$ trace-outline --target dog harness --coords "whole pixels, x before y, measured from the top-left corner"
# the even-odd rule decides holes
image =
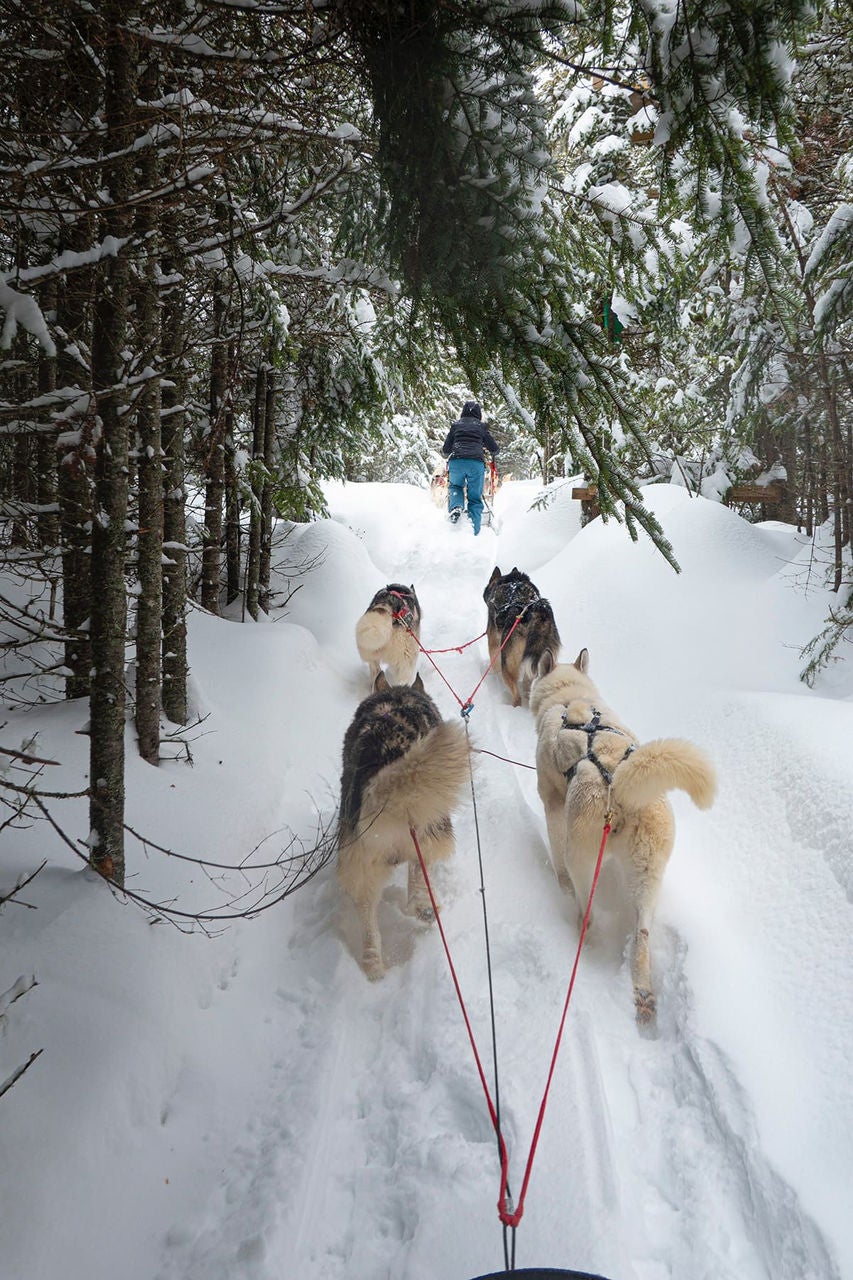
[[[393,625],[400,624],[410,630],[414,624],[414,615],[408,601],[400,592],[394,591],[389,591],[388,594],[401,602],[400,608],[393,613]]]
[[[539,601],[542,597],[537,593],[533,598],[526,600],[520,607],[517,598],[524,589],[529,589],[530,584],[520,581],[505,584],[509,597],[508,601],[495,611],[495,624],[502,631],[510,621],[514,621],[518,617],[522,617],[531,606]]]
[[[609,770],[598,757],[594,750],[594,741],[596,734],[604,732],[616,734],[624,737],[628,736],[623,730],[601,723],[601,712],[592,706],[592,717],[586,724],[569,724],[566,711],[563,712],[562,729],[581,731],[587,733],[587,751],[574,765],[564,773],[567,783],[571,783],[579,766],[584,760],[588,760],[595,765],[608,788],[612,786],[614,770],[636,749],[636,743],[630,743],[625,752],[616,765],[613,770]]]

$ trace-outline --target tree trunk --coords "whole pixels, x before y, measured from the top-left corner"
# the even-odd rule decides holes
[[[65,693],[68,699],[89,695],[91,661],[89,627],[91,611],[91,573],[89,524],[92,514],[94,408],[90,398],[88,408],[69,432],[61,432],[57,440],[59,525],[62,554],[63,606],[63,627],[68,637],[65,642],[64,664],[67,670]],[[93,273],[89,267],[72,275],[60,295],[58,313],[59,325],[65,334],[64,345],[58,357],[58,378],[61,386],[88,390],[88,377],[74,352],[88,341]],[[90,240],[89,218],[73,227],[67,248],[77,252],[87,248]]]
[[[225,399],[227,384],[227,347],[223,337],[227,309],[223,289],[217,280],[214,285],[213,308],[213,326],[214,340],[211,356],[209,433],[206,443],[206,477],[204,542],[202,562],[201,605],[215,615],[220,613],[220,588],[223,524],[223,503],[225,484],[225,454],[224,441],[225,419]]]
[[[164,451],[163,500],[164,557],[162,571],[162,701],[164,713],[172,723],[185,724],[187,720],[187,674],[186,599],[187,595],[185,490],[184,486],[185,444],[184,434],[186,414],[184,407],[186,384],[183,343],[185,296],[183,280],[177,280],[177,258],[173,251],[163,262],[164,275],[172,281],[165,296],[162,329],[162,364],[167,377],[161,393],[162,446]],[[178,234],[173,216],[169,221],[165,239],[172,245],[177,244]]]
[[[241,595],[241,541],[239,481],[236,466],[236,455],[234,443],[234,415],[230,407],[226,415],[225,434],[226,504],[226,600],[229,604]]]
[[[847,469],[845,465],[844,437],[840,420],[835,385],[825,356],[822,352],[819,363],[820,373],[823,384],[830,430],[830,468],[833,499],[834,554],[834,591],[840,590],[843,581],[846,522],[849,517],[848,506],[850,495],[847,483]]]
[[[52,551],[58,546],[59,528],[57,510],[57,466],[55,437],[42,432],[38,437],[37,448],[37,501],[39,505],[38,526],[38,540],[41,547]],[[42,350],[39,354],[38,375],[38,390],[40,395],[50,395],[57,387],[57,360]],[[40,301],[43,310],[49,318],[55,315],[57,295],[55,285],[51,284],[42,289]]]
[[[267,369],[265,365],[260,365],[256,373],[253,412],[252,474],[251,483],[253,499],[250,514],[250,525],[246,572],[246,607],[252,619],[257,620],[259,612],[259,586],[262,531],[262,498],[264,479],[260,472],[264,457]]]
[[[30,528],[32,520],[32,506],[36,498],[33,470],[34,440],[29,432],[21,431],[13,438],[12,449],[11,482],[8,495],[14,512],[10,530],[10,545],[24,549],[33,544]],[[29,354],[29,339],[23,334],[18,334],[12,350],[13,362],[18,366],[12,380],[14,398],[20,403],[26,403],[32,398],[34,391]],[[24,251],[18,251],[18,267],[22,269],[27,265]]]
[[[95,464],[95,509],[92,530],[92,601],[91,624],[92,673],[90,703],[90,861],[97,871],[121,886],[124,882],[124,776],[126,595],[124,573],[127,506],[128,439],[127,394],[124,359],[131,288],[129,256],[119,247],[115,256],[106,258],[99,266],[92,343],[93,384],[100,427]],[[103,181],[111,202],[104,218],[104,232],[123,242],[133,227],[128,203],[133,189],[133,163],[126,151],[132,142],[135,105],[135,49],[126,29],[131,7],[127,0],[105,0],[101,11],[104,21],[104,153],[109,157],[104,164]]]
[[[268,615],[270,606],[270,593],[272,542],[273,490],[272,482],[275,442],[275,416],[276,402],[275,371],[270,369],[267,380],[264,420],[264,480],[261,499],[261,545],[259,571],[259,591],[258,600],[260,608]]]
[[[91,656],[89,629],[91,610],[90,524],[92,519],[95,413],[91,392],[91,370],[85,355],[90,345],[95,267],[82,266],[59,278],[57,293],[57,380],[61,388],[77,394],[80,407],[57,438],[58,520],[62,562],[63,628],[67,636],[64,651],[66,674],[65,695],[68,699],[89,696]],[[73,75],[65,74],[70,120],[78,122],[76,132],[71,131],[75,153],[88,160],[95,158],[97,144],[90,129],[101,113],[101,82],[95,57],[81,58]],[[83,255],[97,238],[94,213],[81,213],[68,225],[67,234],[60,239],[59,249]],[[81,45],[93,47],[98,19],[81,13],[77,20]],[[64,196],[73,207],[79,207],[71,178]]]
[[[150,763],[158,763],[160,740],[163,519],[163,471],[160,414],[160,379],[152,375],[138,394],[136,420],[138,444],[138,559],[139,593],[136,618],[136,657],[135,716],[140,755]],[[143,273],[136,294],[136,329],[142,376],[152,374],[159,365],[158,218],[152,201],[145,202],[137,218],[136,231],[146,244]],[[138,167],[141,189],[152,190],[157,181],[158,165],[155,151],[149,147]],[[155,99],[160,78],[156,62],[149,63],[140,91],[145,102]]]

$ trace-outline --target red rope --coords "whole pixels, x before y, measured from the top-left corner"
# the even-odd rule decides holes
[[[576,953],[544,1091],[539,1110],[517,1205],[513,1212],[507,1204],[508,1168],[508,1155],[482,1065],[445,933],[443,928],[424,859],[414,829],[410,830],[441,938],[484,1092],[490,1116],[499,1144],[501,1171],[500,1190],[497,1208],[500,1221],[506,1226],[516,1229],[522,1217],[534,1158],[538,1144],[576,977],[607,841],[611,830],[611,815],[607,813],[589,896],[584,915]]]
[[[402,624],[415,641],[421,653],[425,655],[452,695],[460,705],[463,714],[465,714],[466,705],[455,691],[438,666],[433,660],[430,654],[422,645],[419,638],[405,619],[411,614],[404,601],[404,607],[394,613],[393,617]],[[388,593],[402,600],[402,595],[397,591]]]
[[[414,829],[410,827],[410,831],[443,945],[449,968],[473,1053],[477,1069],[485,1096],[490,1117],[499,1142],[502,1180],[502,1187],[506,1186],[508,1160],[505,1143],[499,1127],[497,1114],[490,1092],[459,982],[422,852]]]
[[[480,640],[486,637],[488,631],[484,631],[483,633],[471,640],[459,646],[453,646],[449,648],[441,649],[422,649],[423,654],[442,654],[454,652],[459,653],[463,652],[466,648],[476,643]]]
[[[450,692],[459,704],[463,714],[465,714],[467,704],[462,700],[431,656],[430,653],[423,649],[417,636],[409,629],[422,653],[426,656],[431,664]]]
[[[582,949],[589,923],[593,899],[597,885],[607,841],[611,830],[611,814],[607,814],[589,896],[585,912],[567,993],[551,1060],[548,1076],[539,1111],[516,1209],[510,1214],[506,1202],[506,1178],[502,1169],[501,1188],[498,1209],[500,1220],[506,1225],[516,1227],[521,1219],[534,1158],[540,1135],[549,1094],[577,973]]]
[[[469,697],[464,701],[456,692],[432,658],[432,653],[458,651],[484,637],[487,632],[464,645],[458,650],[428,650],[423,647],[419,638],[405,620],[410,610],[403,608],[393,615],[405,628],[414,639],[421,653],[428,658],[431,664],[460,706],[462,715],[467,716],[473,707],[473,699],[488,676],[522,618],[527,606],[525,606],[516,618],[505,638]],[[393,592],[391,593],[401,598],[399,593]]]
[[[463,714],[466,714],[466,708],[470,709],[473,705],[473,700],[475,695],[485,681],[501,654],[503,649],[509,641],[512,635],[522,619],[525,610],[522,610],[517,616],[505,638],[492,659],[480,680],[477,684],[466,702],[463,706]]]

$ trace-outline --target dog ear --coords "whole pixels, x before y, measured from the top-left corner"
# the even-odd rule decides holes
[[[384,692],[389,690],[390,686],[384,671],[380,669],[374,681],[373,688],[373,692]]]
[[[583,648],[580,652],[574,664],[575,668],[585,675],[588,672],[589,662],[589,653],[587,648]]]
[[[488,583],[488,587],[493,586],[498,581],[499,581],[502,575],[499,567],[495,566]]]
[[[555,658],[552,650],[546,649],[539,659],[536,670],[537,677],[541,677],[547,675],[554,669],[555,663]]]
[[[411,687],[422,693],[426,693],[426,691],[420,674],[418,671]]]

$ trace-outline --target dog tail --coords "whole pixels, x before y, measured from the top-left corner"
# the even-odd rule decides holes
[[[368,662],[381,652],[391,639],[393,620],[390,611],[370,609],[360,617],[356,626],[356,642],[359,654],[363,661]]]
[[[636,809],[652,802],[669,790],[678,789],[685,791],[699,808],[706,809],[712,805],[716,792],[716,775],[713,766],[705,753],[688,741],[680,739],[658,739],[639,745],[615,770],[613,776],[613,798],[618,805]]]
[[[445,820],[458,803],[470,774],[468,741],[464,726],[450,721],[442,721],[414,743],[405,754],[381,769],[372,780],[363,808],[381,811],[382,815],[419,830],[434,826]]]

